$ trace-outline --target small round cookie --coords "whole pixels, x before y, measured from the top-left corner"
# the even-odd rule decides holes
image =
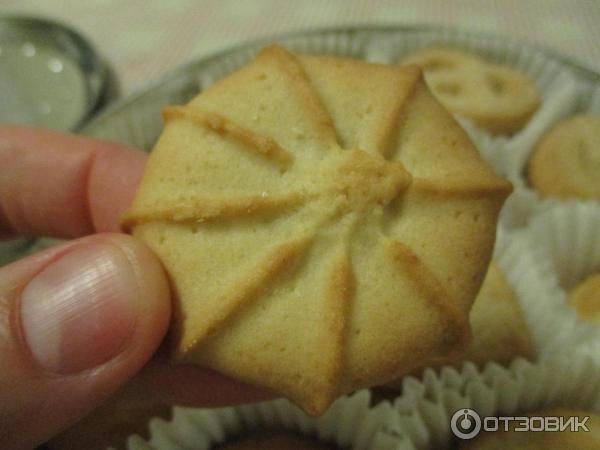
[[[528,177],[530,185],[545,197],[549,196],[563,198],[600,198],[600,115],[579,115],[561,122],[544,135],[534,150],[528,165]]]
[[[574,288],[569,292],[568,303],[575,308],[580,318],[587,321],[595,323],[600,325],[600,271],[599,273],[592,274]]]
[[[590,417],[585,422],[589,432],[583,430],[575,431],[570,431],[570,427],[563,431],[515,431],[516,426],[523,427],[522,423],[511,422],[510,431],[503,431],[504,422],[500,422],[499,431],[482,433],[472,440],[461,442],[458,447],[461,450],[502,450],[506,449],[521,450],[542,450],[577,449],[600,450],[600,415],[562,407],[552,409],[533,414],[528,414],[529,417],[564,417],[565,421],[572,417],[577,417],[582,424],[585,417]],[[537,420],[533,425],[537,427],[541,425]]]
[[[340,447],[338,447],[320,442],[313,438],[305,436],[289,431],[273,431],[269,430],[259,432],[222,445],[212,449],[215,450],[309,450],[336,450]]]
[[[402,64],[415,64],[421,67],[424,72],[428,86],[441,103],[449,110],[470,120],[478,126],[495,135],[502,134],[513,134],[522,128],[538,108],[540,103],[540,96],[534,82],[524,74],[503,65],[494,64],[477,57],[456,50],[443,48],[428,48],[415,52],[402,60]]]

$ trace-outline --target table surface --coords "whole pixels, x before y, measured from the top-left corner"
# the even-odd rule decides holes
[[[116,72],[124,95],[141,88],[176,67],[191,60],[259,37],[316,27],[368,24],[432,24],[461,27],[473,30],[505,35],[509,38],[550,48],[593,70],[600,72],[600,0],[467,0],[457,1],[435,0],[393,1],[353,0],[202,0],[4,0],[0,0],[0,14],[27,14],[61,20],[86,35]]]

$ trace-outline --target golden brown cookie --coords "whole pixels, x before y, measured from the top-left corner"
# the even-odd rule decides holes
[[[522,129],[540,105],[540,96],[534,82],[524,74],[507,66],[491,63],[473,55],[457,50],[445,48],[425,48],[411,54],[402,60],[402,64],[416,64],[423,69],[427,83],[434,94],[447,109],[470,120],[476,125],[493,134],[512,134]]]
[[[545,197],[549,196],[563,198],[600,198],[600,115],[580,115],[560,122],[544,135],[534,150],[528,165],[528,177],[530,185]]]
[[[463,130],[427,90],[418,68],[377,65],[345,58],[295,55],[275,45],[262,51],[253,62],[207,89],[187,105],[165,109],[165,128],[149,159],[137,196],[123,223],[160,257],[171,279],[175,297],[174,336],[175,357],[281,393],[312,414],[321,414],[338,395],[394,379],[426,360],[462,349],[469,339],[468,311],[483,279],[495,239],[497,215],[511,187],[484,163]]]
[[[571,290],[568,299],[568,303],[575,308],[578,314],[581,319],[595,323],[600,325],[600,273],[595,273],[588,277]]]
[[[338,450],[339,447],[332,445],[323,443],[311,437],[305,436],[289,431],[261,431],[213,448],[215,450]]]
[[[590,417],[585,424],[589,429],[589,433],[582,430],[576,431],[564,431],[560,432],[554,431],[515,431],[516,426],[522,427],[522,424],[511,421],[511,428],[508,432],[501,429],[495,432],[483,432],[470,441],[460,441],[459,450],[503,450],[507,449],[516,450],[561,450],[565,449],[600,450],[600,415],[574,409],[559,407],[533,414],[527,414],[527,416],[578,417],[582,420],[586,417]],[[536,427],[541,426],[541,422],[532,424]]]

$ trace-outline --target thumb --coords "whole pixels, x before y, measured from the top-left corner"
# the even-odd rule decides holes
[[[147,248],[127,235],[105,234],[80,239],[27,258],[0,269],[0,449],[25,449],[34,447],[72,424],[101,403],[138,371],[152,355],[166,332],[170,314],[168,283],[159,262]]]

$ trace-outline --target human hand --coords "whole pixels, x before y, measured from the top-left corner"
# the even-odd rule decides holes
[[[137,150],[81,137],[19,127],[0,127],[0,236],[37,235],[76,239],[0,268],[0,449],[30,449],[68,427],[104,401],[136,374],[136,380],[147,388],[150,395],[157,395],[169,403],[196,406],[214,406],[260,400],[270,396],[266,392],[227,379],[213,372],[186,365],[170,366],[164,356],[153,356],[167,331],[171,312],[168,282],[160,263],[150,250],[130,236],[119,234],[118,219],[131,202],[146,160],[145,154]]]

